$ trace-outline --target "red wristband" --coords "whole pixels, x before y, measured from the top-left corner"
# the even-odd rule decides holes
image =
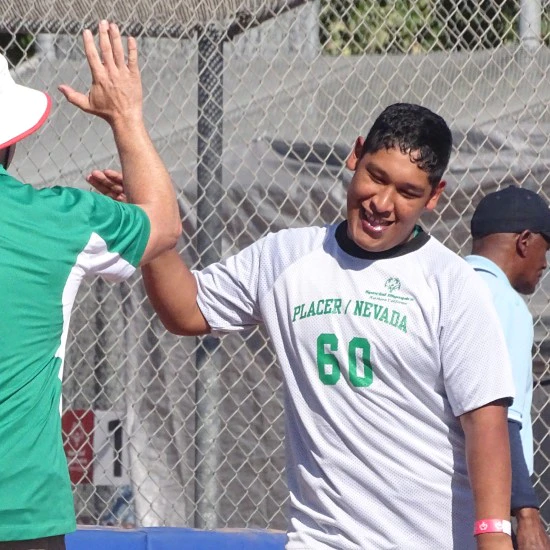
[[[483,519],[475,522],[474,527],[474,536],[486,533],[504,533],[511,536],[511,522],[507,520],[495,519]]]

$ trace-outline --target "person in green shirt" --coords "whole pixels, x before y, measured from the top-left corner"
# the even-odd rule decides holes
[[[126,179],[126,190],[135,204],[122,204],[96,193],[68,187],[50,187],[39,190],[12,177],[8,172],[18,142],[38,129],[46,121],[52,103],[48,94],[16,84],[13,80],[4,57],[0,56],[0,234],[0,289],[3,313],[0,321],[0,550],[64,550],[64,536],[76,528],[72,491],[62,443],[60,409],[63,366],[70,314],[80,282],[86,277],[98,275],[112,281],[125,280],[140,266],[175,246],[181,231],[181,222],[171,179],[145,128],[142,111],[142,90],[135,38],[128,38],[126,52],[117,25],[102,20],[99,24],[99,52],[89,29],[83,32],[84,47],[92,78],[91,90],[85,95],[63,84],[59,89],[69,102],[85,112],[102,118],[110,125]]]

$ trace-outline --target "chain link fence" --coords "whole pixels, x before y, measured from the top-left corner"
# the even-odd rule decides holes
[[[342,166],[356,136],[363,134],[383,107],[398,100],[424,104],[444,116],[453,130],[455,144],[445,197],[437,211],[424,218],[424,226],[459,254],[469,254],[468,224],[475,206],[486,193],[513,182],[534,189],[550,200],[549,1],[512,2],[323,0],[261,5],[261,17],[240,17],[229,23],[202,10],[202,24],[178,25],[177,14],[189,7],[185,0],[157,3],[174,16],[165,22],[149,17],[144,2],[115,2],[110,6],[66,0],[61,10],[55,1],[46,16],[29,8],[14,18],[15,3],[0,16],[0,47],[9,55],[17,81],[49,91],[54,99],[54,110],[46,128],[20,145],[12,169],[18,178],[38,186],[57,184],[86,187],[84,176],[93,168],[117,167],[114,144],[105,124],[74,111],[55,89],[62,82],[84,91],[90,82],[79,35],[85,23],[104,16],[137,33],[143,77],[147,124],[177,186],[184,231],[179,250],[192,267],[200,267],[236,251],[269,231],[285,227],[332,222],[344,216],[346,185],[351,177]],[[282,381],[269,341],[261,328],[223,338],[178,338],[165,332],[148,304],[138,275],[120,286],[93,280],[81,288],[71,323],[64,377],[64,429],[79,523],[131,526],[251,527],[286,529],[286,496],[284,469]],[[548,397],[550,390],[550,276],[546,275],[529,302],[536,324],[534,403],[535,475],[544,521],[550,524],[550,454]],[[73,20],[76,8],[85,10],[81,26]]]

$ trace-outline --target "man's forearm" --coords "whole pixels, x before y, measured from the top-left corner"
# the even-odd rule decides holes
[[[147,294],[152,305],[165,327],[172,333],[182,335],[200,335],[210,333],[210,328],[203,316],[197,304],[197,281],[174,248],[163,254],[148,264],[142,267],[142,274]]]
[[[130,202],[142,206],[147,212],[151,221],[152,233],[168,236],[169,244],[173,247],[181,231],[181,222],[174,188],[170,176],[152,142],[141,118],[136,116],[118,118],[112,125],[115,142],[118,150],[124,177],[124,190]]]
[[[460,416],[466,439],[466,451],[469,476],[475,503],[475,512],[476,520],[489,519],[509,520],[510,514],[511,472],[510,453],[507,424],[506,409],[503,403],[495,402]],[[511,549],[511,539],[506,535],[499,533],[478,535],[478,548],[504,547],[509,544]]]

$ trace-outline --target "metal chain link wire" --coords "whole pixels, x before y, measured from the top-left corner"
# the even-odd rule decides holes
[[[202,4],[201,22],[176,24],[177,14],[190,8],[186,0],[171,0],[158,8],[174,15],[162,22],[143,3],[115,2],[111,9],[93,1],[81,20],[122,14],[121,27],[138,31],[147,124],[177,187],[185,235],[179,247],[188,264],[196,268],[234,252],[270,231],[285,227],[333,222],[343,216],[348,175],[342,166],[355,137],[363,133],[383,107],[398,100],[421,103],[439,112],[451,125],[455,143],[445,198],[436,211],[425,217],[424,226],[459,254],[469,253],[469,223],[474,207],[486,193],[512,183],[529,187],[550,199],[549,26],[549,2],[485,2],[438,0],[376,2],[368,0],[279,3],[292,10],[275,9],[276,3],[247,3],[264,23],[253,27],[254,16],[226,22]],[[164,330],[148,304],[138,275],[120,286],[92,280],[80,289],[71,323],[63,387],[64,411],[78,420],[66,424],[66,441],[72,470],[82,476],[74,486],[79,523],[135,526],[251,527],[285,529],[287,496],[284,473],[284,418],[281,377],[269,342],[261,327],[242,335],[200,339],[175,337]],[[50,92],[54,99],[52,118],[40,134],[21,143],[13,168],[17,177],[37,186],[57,184],[87,187],[83,177],[93,168],[118,167],[114,146],[106,126],[75,111],[55,91],[60,82],[85,90],[89,79],[79,37],[82,2],[67,0],[62,11],[57,4],[35,4],[48,10],[48,26],[30,8],[16,17],[19,1],[0,15],[0,47],[9,54],[18,81]],[[549,425],[550,359],[550,276],[546,275],[529,303],[535,322],[533,421],[535,440],[535,477],[544,521],[550,523]],[[91,410],[96,420],[86,428],[83,418]]]

